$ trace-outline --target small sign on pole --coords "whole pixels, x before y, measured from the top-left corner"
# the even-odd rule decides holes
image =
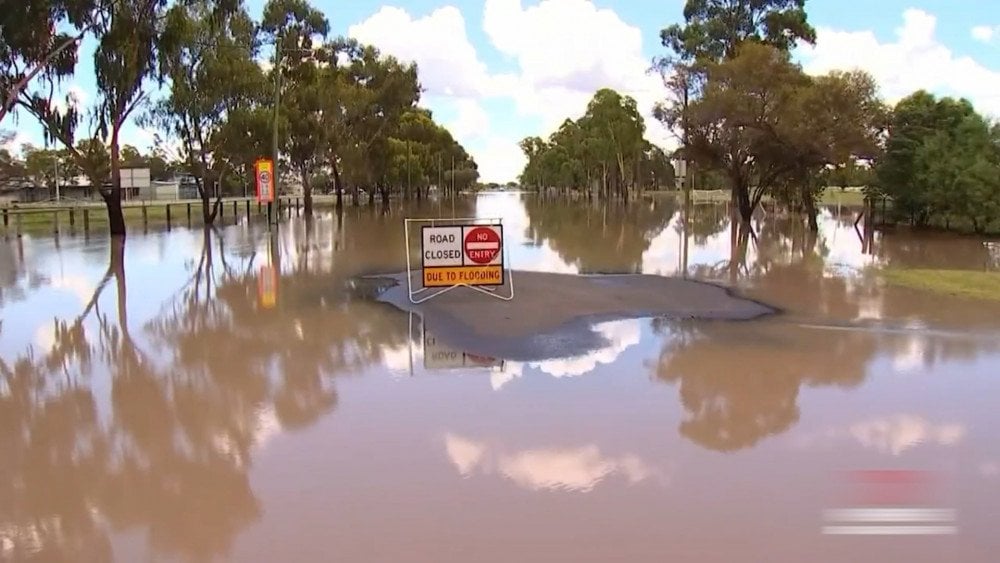
[[[404,223],[407,253],[408,288],[411,302],[417,304],[455,288],[463,286],[502,300],[513,299],[513,281],[507,264],[502,221],[498,219],[478,219],[406,219]],[[420,287],[415,289],[410,258],[410,223],[422,223],[420,252],[421,260]],[[496,294],[496,288],[500,286],[509,286],[511,292],[506,296]],[[415,296],[425,291],[437,288],[441,290],[419,300]]]
[[[260,159],[255,162],[255,171],[256,199],[258,203],[270,203],[274,201],[274,169],[273,162],[268,159]]]

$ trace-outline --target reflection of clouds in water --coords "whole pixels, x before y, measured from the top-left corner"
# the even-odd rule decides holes
[[[951,447],[961,441],[965,434],[965,428],[961,424],[953,423],[934,425],[924,418],[916,415],[899,414],[856,423],[850,427],[850,434],[865,447],[894,455],[898,455],[921,444],[928,443]]]
[[[495,371],[491,376],[491,384],[494,390],[498,390],[510,381],[523,375],[523,369],[525,365],[557,378],[582,376],[592,371],[600,364],[611,364],[628,348],[639,343],[641,334],[640,319],[627,319],[596,324],[592,329],[604,338],[607,344],[603,347],[583,355],[566,358],[545,360],[534,362],[508,362],[503,371]]]
[[[984,462],[979,465],[979,473],[984,477],[991,478],[995,478],[1000,476],[1000,463],[993,461]]]
[[[411,355],[414,362],[422,358],[423,353],[418,341],[394,346],[387,346],[382,348],[382,363],[390,372],[397,373],[409,373],[411,365]]]
[[[273,407],[269,405],[258,408],[254,419],[250,422],[253,426],[251,445],[258,451],[263,450],[268,443],[282,431],[282,426]],[[220,431],[212,437],[212,443],[216,452],[230,459],[236,466],[241,468],[246,466],[249,460],[245,459],[235,436],[225,431]]]
[[[42,351],[46,353],[52,349],[56,342],[55,326],[54,323],[43,323],[36,328],[34,335],[34,342],[40,349]]]
[[[522,450],[510,453],[500,451],[484,442],[466,438],[448,433],[445,437],[445,446],[448,457],[462,476],[467,478],[478,472],[485,475],[497,473],[523,488],[534,491],[553,490],[588,492],[609,476],[622,475],[630,485],[641,482],[657,473],[637,456],[627,454],[621,457],[603,456],[596,444],[575,448],[546,448]]]
[[[649,246],[642,256],[642,272],[646,274],[671,275],[676,274],[678,270],[678,247],[680,236],[674,229],[672,222],[651,240]]]
[[[903,341],[903,345],[893,353],[892,362],[893,369],[898,372],[911,372],[917,370],[923,365],[926,353],[927,339],[922,335],[915,333],[907,336]]]
[[[559,359],[552,359],[533,362],[505,362],[503,368],[495,368],[491,371],[490,380],[493,389],[498,390],[511,381],[521,377],[526,366],[558,378],[582,376],[592,371],[600,364],[611,364],[627,349],[639,343],[641,335],[641,321],[636,318],[595,324],[593,330],[600,334],[606,342],[606,346],[582,355]],[[415,339],[410,343],[382,348],[382,364],[392,373],[396,375],[409,374],[412,365],[422,365],[424,351],[420,339]]]
[[[96,283],[81,275],[58,275],[51,278],[51,287],[67,292],[75,296],[81,306],[85,306],[90,300],[96,287]]]
[[[510,267],[515,270],[578,274],[580,269],[564,261],[547,240],[541,246],[525,245],[528,241],[524,235],[531,223],[519,193],[492,193],[480,195],[477,201],[477,218],[503,218],[504,237],[511,263]]]
[[[944,423],[936,424],[919,415],[901,413],[861,421],[853,424],[846,428],[830,428],[811,434],[801,434],[793,439],[793,445],[802,448],[808,448],[816,446],[831,446],[835,443],[846,439],[855,441],[865,448],[875,450],[881,453],[896,456],[921,445],[955,446],[962,441],[966,433],[965,426],[959,423]]]

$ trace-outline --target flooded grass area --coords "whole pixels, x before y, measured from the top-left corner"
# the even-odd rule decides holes
[[[975,299],[1000,300],[1000,272],[980,272],[964,270],[946,270],[908,269],[906,270],[886,270],[882,274],[890,283],[923,290]]]
[[[467,561],[826,561],[992,562],[1000,546],[994,523],[1000,504],[1000,408],[1000,301],[900,285],[886,273],[940,271],[987,292],[1000,269],[1000,246],[976,237],[855,231],[856,208],[824,206],[816,234],[799,217],[761,213],[752,234],[732,224],[724,205],[653,198],[627,206],[555,200],[508,192],[379,209],[320,210],[312,219],[286,218],[276,231],[255,220],[208,231],[183,228],[130,233],[124,245],[100,235],[0,239],[0,560]],[[409,217],[500,217],[514,270],[566,274],[645,274],[708,281],[778,308],[782,313],[741,322],[638,317],[594,320],[589,349],[529,358],[462,349],[416,315],[376,301],[357,279],[405,270],[403,219]]]

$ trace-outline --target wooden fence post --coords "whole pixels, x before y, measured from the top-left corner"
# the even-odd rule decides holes
[[[69,224],[71,228],[75,227],[75,209],[71,208],[69,210]]]
[[[191,208],[191,203],[187,203],[186,206],[186,210],[188,226],[190,227],[192,219]]]
[[[250,201],[248,198],[245,203],[245,208],[247,221],[249,222],[251,214],[251,210]]]
[[[53,233],[57,235],[58,235],[59,231],[59,211],[57,210],[53,212]]]
[[[89,217],[89,209],[85,208],[83,210],[83,220],[84,230],[85,234],[89,234],[89,228],[90,224]]]
[[[148,213],[146,204],[143,202],[141,210],[143,225],[144,231],[148,226]]]
[[[171,228],[171,214],[170,203],[166,204],[166,220],[168,232]]]

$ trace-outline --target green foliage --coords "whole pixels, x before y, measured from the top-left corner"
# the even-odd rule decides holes
[[[703,62],[684,68],[685,83],[699,85],[682,103],[663,104],[657,110],[657,116],[672,130],[683,129],[686,141],[685,156],[702,168],[721,171],[727,178],[734,202],[744,220],[749,220],[755,208],[766,195],[771,195],[788,206],[806,211],[815,227],[815,202],[823,187],[816,177],[827,167],[836,167],[855,160],[875,157],[884,112],[873,79],[863,72],[835,73],[818,77],[807,76],[784,51],[756,42],[745,42],[738,48],[735,56],[716,62]]]
[[[73,74],[77,59],[77,48],[80,40],[95,22],[99,3],[94,0],[34,0],[21,2],[4,2],[0,27],[0,120],[4,119],[33,79],[40,78],[58,80]]]
[[[224,135],[226,123],[234,117],[238,119],[265,100],[264,75],[254,58],[258,51],[257,27],[239,4],[230,11],[213,17],[214,3],[204,0],[174,4],[167,12],[158,39],[159,64],[157,69],[160,80],[168,86],[168,95],[154,104],[144,117],[144,121],[159,128],[180,141],[180,158],[185,164],[185,171],[193,176],[204,202],[208,200],[209,186],[222,179],[230,169],[236,169],[248,175],[255,155],[226,153],[223,146],[233,140]],[[210,222],[212,218],[206,213],[205,220]]]
[[[589,103],[585,114],[577,121],[567,119],[547,140],[532,136],[521,141],[520,146],[528,161],[521,175],[521,184],[538,188],[553,187],[590,191],[597,188],[603,196],[617,195],[627,197],[629,189],[637,189],[641,186],[655,187],[672,183],[673,170],[665,153],[644,140],[645,124],[634,99],[609,89],[601,89]]]
[[[673,25],[661,31],[661,42],[680,60],[690,62],[698,60],[713,61],[735,57],[740,46],[745,42],[750,41],[771,46],[788,53],[800,41],[811,44],[815,42],[816,32],[808,22],[805,7],[806,0],[687,0],[684,9],[684,25]]]
[[[979,115],[968,101],[948,98],[937,99],[927,92],[919,91],[899,102],[893,111],[885,153],[878,163],[876,174],[880,195],[891,197],[897,218],[918,226],[936,225],[948,228],[960,222],[976,232],[1000,229],[1000,144],[996,128]]]

